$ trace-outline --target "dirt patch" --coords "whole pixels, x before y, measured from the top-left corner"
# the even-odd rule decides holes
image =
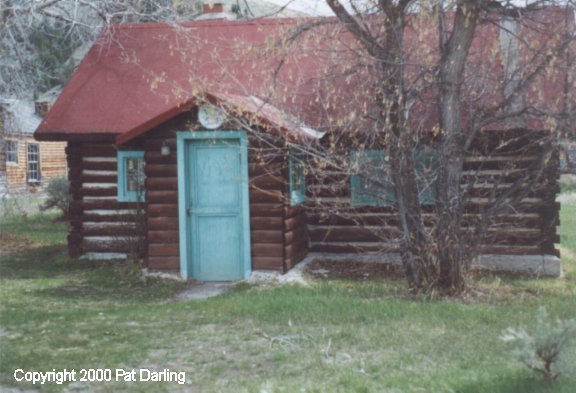
[[[0,232],[0,256],[5,256],[13,254],[16,254],[31,248],[34,243],[31,239],[21,236],[14,235],[9,233]]]
[[[385,263],[368,263],[349,260],[334,261],[322,260],[314,260],[306,267],[306,273],[316,279],[343,279],[359,281],[376,280],[388,278],[400,279],[404,279],[404,273],[401,266]]]

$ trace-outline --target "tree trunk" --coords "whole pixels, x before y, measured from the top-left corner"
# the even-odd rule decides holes
[[[441,156],[444,161],[439,167],[437,201],[437,223],[436,232],[440,273],[438,285],[440,290],[446,293],[457,293],[462,291],[465,286],[464,274],[468,265],[465,255],[463,235],[461,230],[463,211],[462,194],[460,185],[465,154],[465,134],[462,128],[460,98],[460,87],[468,53],[473,39],[480,11],[478,2],[462,1],[458,6],[455,16],[454,26],[449,39],[443,47],[443,55],[439,74],[440,84],[440,122],[442,133]]]

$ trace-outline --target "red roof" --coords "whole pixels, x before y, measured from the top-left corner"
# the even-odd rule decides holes
[[[253,96],[265,99],[273,93],[274,67],[267,53],[274,47],[282,29],[293,28],[295,21],[283,19],[253,22],[201,21],[181,25],[149,24],[120,25],[103,32],[82,62],[36,133],[40,139],[64,139],[73,134],[136,134],[149,129],[188,109],[198,98],[207,95],[228,94],[247,97]],[[297,69],[287,67],[281,70],[279,78],[274,81],[275,88],[292,96],[285,106],[297,110],[302,103],[298,96],[307,93],[306,81],[301,80],[305,75],[306,67]],[[308,57],[310,53],[300,51],[298,57]],[[294,91],[297,83],[299,92]],[[309,61],[307,67],[314,67]]]
[[[239,114],[253,113],[259,122],[272,125],[288,132],[307,136],[305,124],[316,129],[345,128],[353,122],[358,129],[358,117],[369,119],[376,95],[374,91],[375,80],[372,60],[358,55],[358,45],[335,19],[323,19],[324,25],[286,45],[285,40],[302,24],[311,20],[283,19],[240,21],[196,21],[178,25],[160,24],[133,24],[113,26],[104,31],[84,59],[47,116],[36,132],[36,138],[46,140],[67,140],[77,136],[108,135],[123,143],[162,123],[207,98],[218,101]],[[469,85],[468,99],[490,104],[500,93],[494,88],[502,74],[497,30],[493,25],[481,28],[470,57],[477,60],[469,67],[475,78]],[[419,64],[429,64],[437,55],[433,28],[427,30],[417,23],[418,27],[407,30],[406,41],[413,49],[407,62],[411,75],[419,75]],[[535,86],[534,104],[557,105],[561,79],[554,76]],[[412,111],[420,124],[429,129],[435,122],[436,112],[434,106],[422,99],[414,103]],[[373,122],[367,121],[364,126],[369,127]],[[267,106],[257,104],[266,101]]]

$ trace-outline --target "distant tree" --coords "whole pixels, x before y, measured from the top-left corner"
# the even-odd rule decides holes
[[[66,81],[75,65],[68,61],[75,49],[91,44],[104,26],[118,23],[172,21],[188,20],[197,16],[199,12],[197,1],[189,2],[180,2],[174,7],[171,0],[128,0],[124,1],[108,0],[5,0],[0,3],[0,95],[21,96],[31,96],[33,92],[40,92],[57,84]]]

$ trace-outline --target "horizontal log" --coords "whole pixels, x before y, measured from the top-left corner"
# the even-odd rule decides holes
[[[114,199],[104,199],[102,200],[87,200],[80,202],[80,204],[84,210],[108,210],[131,209],[144,209],[145,205],[146,204],[134,202],[119,202]]]
[[[399,252],[399,247],[397,244],[389,243],[359,243],[361,244],[353,243],[315,243],[313,242],[310,248],[310,252],[337,253],[380,253]]]
[[[299,254],[300,253],[302,249],[306,249],[308,247],[308,243],[307,239],[300,239],[300,241],[285,246],[285,248],[284,252],[285,258],[292,258]]]
[[[82,188],[76,191],[76,195],[84,197],[117,197],[118,192],[116,187],[112,187],[108,188]]]
[[[283,258],[283,248],[282,244],[267,244],[253,243],[251,246],[251,252],[254,257],[278,257]]]
[[[123,237],[144,236],[146,232],[145,228],[138,228],[131,224],[127,224],[124,226],[120,226],[116,225],[108,227],[106,226],[92,227],[88,228],[84,228],[78,233],[84,237],[94,236],[105,237]]]
[[[256,151],[249,151],[248,160],[249,163],[258,164],[266,166],[272,165],[276,164],[283,165],[285,161],[283,153],[277,150],[273,151],[265,151],[261,149],[257,149]]]
[[[283,232],[280,230],[251,230],[251,238],[253,243],[262,243],[283,244]]]
[[[308,230],[307,226],[300,226],[293,230],[285,233],[284,236],[284,244],[287,245],[304,240],[308,241],[309,237]]]
[[[540,255],[542,254],[541,250],[539,246],[527,245],[514,246],[510,245],[484,245],[480,247],[481,253],[486,254],[492,254],[515,255]]]
[[[537,161],[532,156],[527,158],[514,156],[494,157],[476,156],[478,157],[469,157],[464,163],[464,170],[497,170],[518,169],[525,170],[533,165]]]
[[[281,177],[268,174],[256,176],[250,178],[250,186],[256,188],[268,190],[282,190],[285,185],[286,185],[286,181]]]
[[[149,204],[147,207],[147,213],[149,217],[178,217],[178,204]]]
[[[261,269],[266,270],[268,269],[273,270],[277,270],[282,271],[284,266],[282,257],[252,257],[252,268],[256,270]]]
[[[365,214],[347,215],[346,216],[335,214],[319,215],[321,214],[308,214],[308,223],[313,225],[346,226],[361,226],[365,225],[372,226],[380,225],[387,226],[398,226],[400,222],[398,215],[389,213],[388,214],[369,213]],[[434,218],[433,214],[428,216],[423,216],[431,222],[435,219]]]
[[[535,199],[526,199],[516,203],[511,203],[504,207],[500,213],[506,215],[530,213],[538,212],[548,204],[540,199],[533,198]],[[468,202],[465,207],[465,214],[471,214],[480,213],[490,206],[487,200],[488,199],[472,200]]]
[[[99,161],[84,161],[81,165],[81,169],[88,170],[114,171],[116,171],[118,166],[119,165],[115,162],[105,161],[97,162]]]
[[[159,257],[179,257],[179,247],[175,247],[173,244],[148,244],[148,258]]]
[[[282,213],[282,208],[283,208],[282,204],[276,203],[250,203],[250,213],[252,217],[281,217]]]
[[[283,199],[283,194],[281,190],[266,190],[258,189],[251,186],[249,191],[250,197],[250,203],[282,203]]]
[[[149,243],[179,243],[179,231],[159,230],[149,230],[147,236]]]
[[[251,230],[282,230],[282,217],[252,217],[250,221]]]
[[[332,228],[320,227],[313,227],[313,226],[308,229],[310,238],[315,242],[377,242],[390,239],[396,239],[401,236],[401,232],[399,228],[395,227],[375,227],[371,228],[359,227],[336,227]]]
[[[258,163],[249,163],[249,177],[252,178],[263,175],[271,175],[280,176],[282,172],[282,164],[275,164],[265,165]]]
[[[500,187],[496,188],[492,187],[474,187],[472,188],[466,188],[463,192],[464,198],[497,198],[509,192],[509,187]],[[541,198],[544,194],[543,190],[533,189],[524,196],[527,198]]]
[[[287,232],[291,231],[299,227],[303,226],[307,224],[307,215],[305,214],[300,214],[300,215],[289,218],[284,221],[284,231]]]
[[[333,214],[321,214],[314,213],[307,215],[308,224],[315,225],[342,226],[376,226],[380,225],[387,226],[399,226],[399,218],[397,214],[393,213],[370,213],[345,215]],[[527,213],[519,214],[502,214],[495,216],[491,219],[492,223],[501,225],[512,226],[531,227],[538,226],[541,221],[539,214],[535,213]],[[477,214],[466,214],[464,217],[464,223],[468,222],[474,224],[482,217]],[[423,218],[426,225],[433,225],[437,217],[433,213],[423,214]]]
[[[177,217],[148,217],[147,224],[148,230],[152,231],[165,230],[179,230],[179,221]]]
[[[169,203],[178,204],[178,192],[173,190],[163,191],[159,191],[153,190],[155,191],[148,191],[146,194],[147,203],[152,204],[165,204]]]
[[[118,179],[116,175],[102,174],[104,175],[83,175],[79,176],[78,180],[85,184],[91,183],[92,184],[103,184],[101,183],[112,184],[117,183],[117,179]]]
[[[179,257],[147,257],[147,265],[148,269],[153,270],[179,270],[180,266],[180,261]]]
[[[498,228],[491,228],[489,232],[482,241],[487,244],[500,245],[535,245],[539,244],[543,241],[543,237],[539,229],[525,229],[515,228],[510,231],[503,231]]]
[[[104,215],[100,214],[93,214],[85,213],[81,216],[81,220],[85,222],[91,222],[102,223],[109,222],[113,223],[124,222],[134,222],[139,216],[132,214],[108,214]]]
[[[175,177],[171,178],[146,178],[146,191],[165,190],[178,190],[178,179]]]
[[[145,167],[145,173],[146,177],[177,177],[177,165],[173,164],[162,164],[164,165],[156,164],[149,164],[147,163]]]

